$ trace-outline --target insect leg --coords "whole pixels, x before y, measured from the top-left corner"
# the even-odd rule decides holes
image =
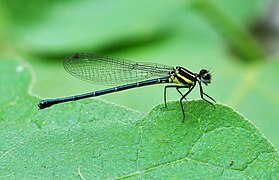
[[[203,95],[207,96],[209,98],[215,102],[216,102],[214,99],[205,93],[203,91],[202,86],[200,81],[199,83],[200,91],[200,95],[203,100],[210,104],[215,108],[214,104],[203,97]]]
[[[167,88],[176,88],[176,90],[181,94],[179,95],[183,96],[183,93],[178,89],[183,88],[189,88],[185,86],[173,85],[167,85],[169,86],[165,86],[164,91],[164,103],[166,108],[166,100],[167,94],[166,96],[167,90]]]
[[[180,101],[180,105],[182,110],[183,116],[183,122],[185,118],[185,113],[182,102],[183,99],[186,99],[186,97],[194,88],[196,84],[194,82],[193,86],[191,86],[187,92],[181,97]]]

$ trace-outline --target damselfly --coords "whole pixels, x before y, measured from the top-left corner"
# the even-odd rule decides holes
[[[167,85],[164,89],[164,102],[166,107],[166,93],[168,88],[175,88],[182,97],[180,99],[180,104],[184,118],[185,118],[185,114],[182,101],[193,90],[197,83],[199,83],[200,97],[214,107],[213,103],[204,98],[204,95],[215,102],[213,98],[203,92],[202,83],[208,85],[211,81],[211,73],[207,70],[203,69],[198,73],[194,73],[180,66],[172,67],[154,63],[144,63],[106,56],[101,56],[86,54],[73,54],[72,56],[66,57],[63,64],[66,71],[72,75],[81,79],[87,81],[97,84],[108,85],[113,85],[126,84],[106,89],[83,94],[60,98],[41,100],[38,104],[39,109],[43,109],[51,106],[55,104],[71,101],[74,101],[86,98],[98,96],[110,93],[124,90],[149,85],[163,83],[173,83],[177,85]],[[180,90],[185,88],[189,90],[184,95]]]

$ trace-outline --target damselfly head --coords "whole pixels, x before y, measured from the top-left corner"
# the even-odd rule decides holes
[[[204,69],[203,69],[199,72],[198,76],[202,82],[206,85],[209,85],[207,84],[211,83],[211,75],[209,71]]]

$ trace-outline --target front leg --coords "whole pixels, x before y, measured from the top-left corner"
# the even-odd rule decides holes
[[[201,82],[199,82],[200,90],[200,95],[203,100],[210,104],[215,108],[214,104],[203,97],[203,95],[207,96],[209,98],[213,101],[216,102],[214,99],[205,93],[203,91],[202,87]]]

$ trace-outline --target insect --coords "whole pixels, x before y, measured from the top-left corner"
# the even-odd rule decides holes
[[[74,101],[91,97],[94,97],[133,88],[162,83],[173,83],[173,85],[167,85],[164,89],[164,102],[166,108],[166,97],[167,89],[171,88],[175,88],[181,96],[180,103],[184,119],[185,117],[185,112],[181,101],[192,91],[197,84],[199,85],[200,95],[202,99],[210,104],[214,107],[214,104],[203,97],[206,96],[214,102],[216,101],[203,91],[202,84],[208,85],[211,81],[211,73],[207,70],[203,69],[198,73],[194,73],[180,66],[173,67],[154,63],[146,63],[136,62],[119,58],[77,53],[78,54],[73,54],[65,58],[63,65],[65,70],[72,75],[83,80],[88,81],[92,83],[106,85],[119,85],[114,87],[106,89],[73,96],[51,99],[42,100],[37,104],[40,110],[53,105],[70,101]],[[189,89],[184,95],[181,91],[181,89]]]

